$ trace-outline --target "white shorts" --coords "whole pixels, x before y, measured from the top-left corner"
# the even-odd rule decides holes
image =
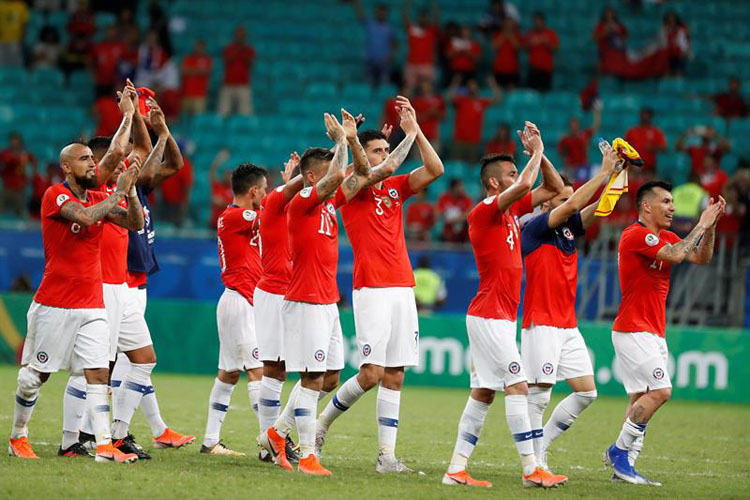
[[[585,342],[578,328],[561,328],[538,325],[533,325],[528,329],[522,329],[521,336],[521,350],[523,365],[530,383],[554,384],[558,381],[587,376],[593,376],[593,366]]]
[[[283,330],[282,307],[284,299],[283,295],[269,293],[256,287],[254,294],[255,328],[261,361],[283,361]]]
[[[616,356],[618,373],[628,394],[644,393],[648,390],[656,390],[672,387],[668,370],[668,349],[665,339],[657,335],[648,332],[630,333],[622,333],[612,331],[612,340]]]
[[[254,310],[245,297],[233,290],[226,289],[218,301],[217,310],[217,320],[220,348],[218,368],[228,372],[254,369],[263,367],[259,357],[259,353],[255,330]]]
[[[110,360],[115,361],[118,352],[129,352],[153,344],[145,319],[146,289],[131,288],[126,284],[115,284],[103,283],[103,294],[110,332]]]
[[[23,350],[22,365],[28,365],[41,373],[52,373],[62,370],[79,373],[86,369],[109,368],[109,332],[106,313],[104,308],[80,309],[68,309],[51,307],[32,302],[27,314],[27,333]]]
[[[354,316],[360,364],[372,364],[385,367],[396,367],[417,366],[419,362],[419,328],[417,311],[413,288],[409,287],[385,287],[383,288],[363,288],[354,290],[352,297]]]
[[[344,368],[344,354],[342,330],[340,325],[338,308],[336,304],[312,304],[284,300],[282,308],[283,318],[283,346],[287,372],[324,372],[328,370],[340,370]]]
[[[466,320],[471,360],[470,372],[471,378],[471,388],[478,388],[502,391],[506,386],[510,386],[527,380],[522,366],[521,359],[516,342],[516,321],[485,318],[467,315]]]

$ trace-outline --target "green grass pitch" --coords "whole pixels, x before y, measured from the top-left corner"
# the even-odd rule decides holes
[[[476,478],[492,480],[494,488],[480,491],[457,486],[444,486],[439,483],[452,453],[458,420],[469,391],[463,390],[407,387],[403,391],[397,454],[408,464],[425,475],[380,476],[373,471],[378,447],[374,412],[375,395],[373,390],[336,422],[329,434],[322,463],[334,472],[331,478],[304,477],[258,461],[254,439],[259,427],[249,407],[245,382],[237,385],[221,437],[227,445],[249,455],[239,458],[212,457],[199,454],[212,378],[203,376],[155,375],[154,381],[164,419],[174,430],[199,436],[194,444],[180,450],[151,450],[149,430],[141,414],[135,416],[132,431],[147,450],[152,451],[153,459],[129,465],[99,464],[91,460],[74,460],[56,457],[61,431],[61,400],[67,373],[54,374],[43,389],[30,425],[30,439],[41,461],[22,461],[3,454],[0,460],[0,498],[101,498],[110,495],[127,498],[350,498],[358,496],[392,498],[439,498],[503,496],[512,498],[544,496],[611,498],[641,497],[684,498],[741,498],[750,496],[750,406],[671,401],[650,424],[645,447],[637,468],[665,485],[661,488],[612,484],[601,462],[602,451],[616,438],[627,398],[600,398],[551,449],[550,464],[554,471],[570,476],[568,484],[554,491],[531,490],[521,487],[519,461],[505,422],[501,396],[491,410],[469,468]],[[16,368],[0,366],[1,428],[10,432]],[[560,398],[554,396],[549,410]]]

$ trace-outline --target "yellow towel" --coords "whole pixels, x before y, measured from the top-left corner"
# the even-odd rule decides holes
[[[595,216],[605,217],[611,214],[614,209],[617,202],[623,193],[628,193],[628,176],[627,169],[623,169],[621,172],[612,175],[602,195],[595,211]]]

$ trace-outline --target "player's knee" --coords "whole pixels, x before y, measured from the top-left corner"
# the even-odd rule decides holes
[[[105,385],[109,385],[109,373],[110,373],[108,368],[98,368],[96,369],[88,369],[84,370],[84,374],[86,379],[87,384]]]
[[[537,408],[539,412],[543,413],[550,401],[551,395],[551,386],[543,386],[537,385],[535,386],[530,386],[528,396],[528,404]]]
[[[371,389],[380,383],[383,378],[384,372],[383,367],[370,364],[366,364],[361,367],[357,380],[361,387],[366,391]]]
[[[472,389],[471,394],[471,398],[477,401],[485,404],[490,405],[494,402],[496,391],[488,389]]]
[[[222,382],[228,384],[235,385],[238,383],[241,373],[240,371],[231,371],[231,372],[220,370],[217,378]]]
[[[19,370],[17,382],[18,382],[18,388],[20,395],[26,399],[29,399],[39,392],[39,390],[44,381],[42,379],[39,372],[27,366],[24,366]]]
[[[659,403],[663,405],[671,399],[671,392],[672,392],[671,388],[666,388],[658,390],[652,392],[652,397],[654,397]]]
[[[506,395],[519,395],[528,396],[529,392],[528,384],[525,382],[521,382],[505,387],[505,391],[504,391]]]
[[[579,391],[575,392],[577,398],[583,405],[588,406],[594,402],[597,398],[598,394],[596,390],[589,391]]]

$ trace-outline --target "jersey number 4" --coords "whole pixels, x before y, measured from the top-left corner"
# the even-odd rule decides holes
[[[514,229],[512,225],[513,224],[507,224],[508,228],[508,235],[506,239],[507,244],[508,244],[511,251],[513,250],[515,245],[514,234]]]

